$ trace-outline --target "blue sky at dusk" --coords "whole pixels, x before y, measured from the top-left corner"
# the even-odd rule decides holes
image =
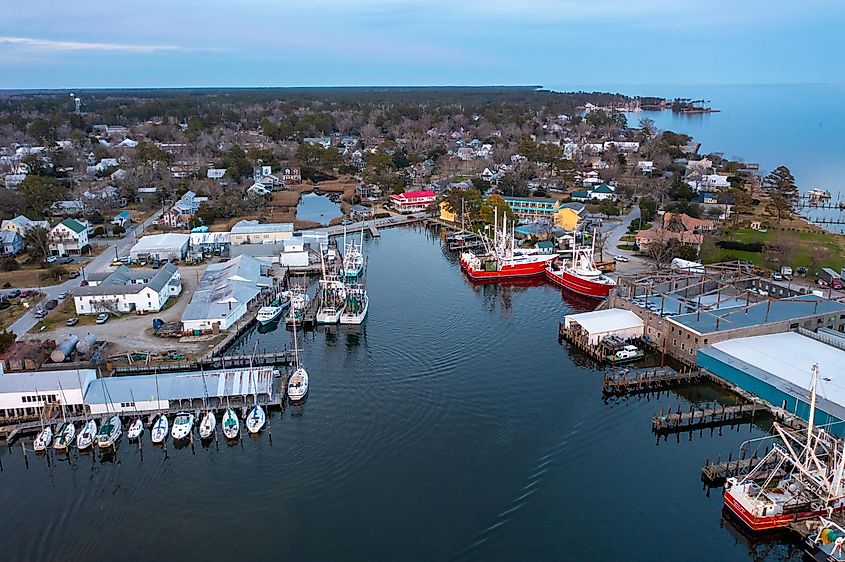
[[[161,87],[223,86],[500,84],[536,84],[556,86],[651,84],[734,84],[840,82],[845,74],[845,43],[841,31],[845,22],[845,4],[840,0],[721,0],[703,1],[681,0],[315,0],[311,1],[227,0],[147,0],[134,2],[30,0],[13,0],[0,17],[0,88]]]

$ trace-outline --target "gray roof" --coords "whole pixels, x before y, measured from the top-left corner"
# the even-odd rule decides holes
[[[149,287],[156,292],[160,292],[178,272],[178,268],[173,263],[168,263],[157,270],[148,269],[134,270],[122,265],[103,278],[98,285],[81,287],[73,291],[78,296],[113,295],[120,294],[135,294],[141,292],[144,288]],[[148,280],[145,284],[142,280]]]
[[[799,295],[788,299],[765,301],[744,306],[724,308],[714,312],[689,313],[671,317],[670,322],[676,322],[701,334],[739,329],[759,325],[805,318],[823,314],[838,314],[845,313],[845,304],[813,295]]]
[[[231,304],[247,303],[257,296],[263,288],[272,286],[272,279],[261,274],[262,264],[255,258],[245,255],[241,255],[226,262],[208,265],[193,295],[182,316],[183,321],[221,318],[227,315]]]
[[[293,232],[293,223],[264,223],[262,224],[257,221],[241,220],[232,227],[230,231],[231,234],[249,234],[275,232]]]
[[[0,378],[0,393],[31,392],[51,392],[65,390],[79,389],[85,386],[86,381],[96,378],[96,369],[80,369],[73,370],[37,371],[13,373],[4,373]]]
[[[166,234],[147,235],[140,238],[136,244],[131,248],[131,253],[141,253],[156,250],[160,251],[165,250],[179,250],[188,245],[190,238],[190,234],[172,233],[164,233]]]
[[[163,373],[156,375],[142,375],[111,377],[95,380],[87,387],[84,400],[86,404],[101,404],[140,401],[173,400],[212,397],[241,396],[255,393],[268,393],[272,395],[273,367],[257,367],[252,369],[246,368],[223,369],[201,372]]]

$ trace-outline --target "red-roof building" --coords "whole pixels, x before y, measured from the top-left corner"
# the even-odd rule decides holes
[[[405,193],[390,195],[391,206],[397,211],[403,213],[407,213],[423,211],[430,205],[435,202],[436,196],[434,192],[429,190],[405,192]]]

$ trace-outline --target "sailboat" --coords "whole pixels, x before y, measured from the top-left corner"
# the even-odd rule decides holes
[[[161,413],[156,420],[151,430],[151,439],[154,444],[159,444],[164,442],[168,434],[169,426],[169,422],[166,413]]]
[[[226,402],[227,400],[227,408],[222,418],[221,423],[224,435],[228,439],[233,439],[237,438],[239,431],[239,421],[237,416],[229,404],[229,397],[227,393]]]
[[[363,249],[363,243],[364,231],[362,227],[361,232],[361,239],[360,246],[356,246],[354,238],[347,243],[346,229],[344,226],[344,241],[343,262],[341,274],[347,280],[354,280],[363,272],[364,260],[362,251]]]
[[[302,400],[306,397],[308,391],[309,383],[308,373],[299,363],[297,339],[297,333],[294,325],[293,340],[294,363],[295,369],[288,382],[287,387],[288,396],[291,402],[298,402]]]
[[[263,427],[266,421],[266,415],[262,407],[257,402],[257,394],[256,381],[253,380],[253,370],[250,368],[250,380],[253,384],[254,405],[250,410],[246,419],[246,426],[249,433],[254,434],[258,433]]]
[[[181,412],[175,417],[171,432],[172,437],[174,441],[178,441],[182,439],[186,439],[191,433],[195,419],[193,413],[187,412]]]
[[[320,304],[316,316],[316,322],[319,324],[337,324],[344,309],[345,305],[346,292],[344,282],[336,275],[326,273],[325,264],[321,257],[322,270],[323,276],[320,282]]]
[[[136,416],[129,425],[127,431],[127,436],[130,440],[134,440],[139,438],[143,434],[144,428],[143,422],[140,416],[137,415],[137,407],[135,407]],[[134,396],[132,392],[130,388],[130,394],[133,405],[135,402]]]
[[[212,410],[209,408],[208,399],[208,393],[205,379],[203,371],[202,377],[205,395],[206,411],[200,423],[199,432],[201,439],[208,439],[212,437],[215,431],[216,425],[216,417]]]
[[[114,414],[104,420],[96,437],[98,446],[101,448],[108,448],[113,446],[122,434],[122,424],[118,415]]]
[[[73,442],[76,432],[75,424],[67,421],[65,403],[65,398],[61,384],[59,382],[60,393],[62,397],[62,410],[63,422],[56,433],[55,440],[53,446],[55,450],[67,450]]]
[[[36,437],[33,443],[33,449],[36,451],[44,451],[50,444],[52,442],[53,434],[52,428],[50,424],[44,424],[44,412],[42,409],[40,420],[41,426],[41,430]]]
[[[85,450],[92,445],[98,430],[97,423],[94,419],[88,419],[86,414],[86,420],[77,436],[77,446],[79,450]]]

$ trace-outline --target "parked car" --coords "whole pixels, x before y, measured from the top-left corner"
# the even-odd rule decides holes
[[[21,291],[20,296],[22,298],[26,298],[35,294],[36,294],[36,291],[32,290],[25,290]]]
[[[795,271],[798,275],[803,276],[807,274],[808,272],[808,268],[801,266],[803,267],[798,267]]]
[[[106,323],[109,319],[109,315],[106,313],[102,313],[97,316],[96,320],[96,324],[102,324]]]
[[[63,291],[58,295],[58,299],[61,300],[63,300],[67,298],[69,295],[68,291]]]
[[[73,318],[69,318],[66,322],[66,326],[70,326],[68,327],[74,326],[79,323],[79,318],[77,317],[71,317]]]
[[[349,219],[346,219],[341,222],[341,225],[345,226],[350,225],[354,223],[353,221]]]
[[[628,257],[623,255],[618,255],[614,257],[614,260],[618,262],[628,262],[630,261]]]
[[[65,257],[60,259],[59,262],[59,263],[64,264],[68,264],[73,263],[74,259],[71,257],[67,256]]]
[[[58,304],[58,300],[54,299],[51,299],[46,302],[44,306],[48,310],[53,310]]]
[[[45,262],[48,264],[53,264],[57,262],[58,260],[59,259],[55,256],[50,256],[46,258]]]
[[[6,309],[10,307],[12,305],[5,299],[0,299],[0,310]]]
[[[773,272],[771,277],[773,281],[782,281],[784,280],[784,276],[779,272]]]
[[[41,308],[40,308],[35,311],[34,316],[39,319],[43,318],[47,316],[47,311]]]
[[[17,298],[21,296],[21,290],[17,289],[15,289],[6,294],[6,298]]]
[[[115,260],[110,263],[110,266],[115,267],[119,267],[123,265],[125,265],[122,261],[116,260]]]
[[[73,271],[67,276],[71,279],[74,279],[79,277],[80,276],[80,272],[78,271]]]

